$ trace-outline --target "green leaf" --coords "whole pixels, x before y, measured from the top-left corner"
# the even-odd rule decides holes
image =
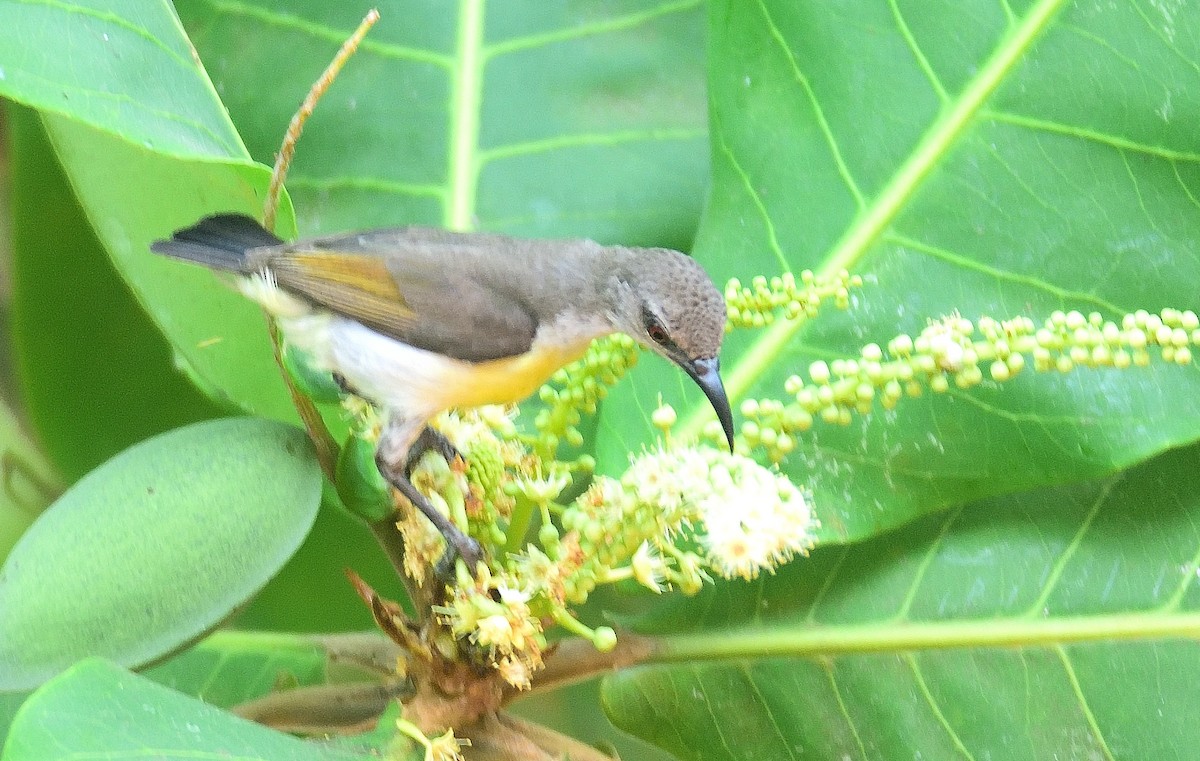
[[[35,686],[83,656],[102,655],[132,666],[143,665],[201,636],[256,593],[296,550],[314,520],[320,496],[320,472],[310,443],[301,431],[283,424],[251,419],[225,419],[197,424],[150,439],[122,453],[72,487],[25,533],[0,572],[0,688],[13,691]]]
[[[5,0],[0,7],[0,59],[4,64],[0,93],[49,114],[59,114],[121,135],[129,141],[171,155],[220,159],[245,154],[232,124],[213,105],[216,99],[209,80],[195,64],[195,54],[165,0],[138,3],[95,0],[69,4],[40,0]],[[65,40],[71,41],[72,55],[61,55],[57,48]]]
[[[253,305],[216,284],[210,274],[153,257],[147,249],[150,241],[217,209],[260,214],[269,169],[250,160],[168,3],[126,1],[89,4],[28,3],[0,2],[0,66],[4,66],[0,94],[39,110],[63,167],[97,235],[140,300],[176,349],[178,362],[206,392],[260,414],[289,420],[295,417],[273,365],[261,316]],[[288,235],[294,228],[286,198],[280,213],[280,231]],[[72,56],[48,55],[62,39],[72,39]]]
[[[1196,466],[1200,446],[1169,452],[1119,477],[992,499],[923,520],[854,547],[820,549],[771,578],[721,585],[692,600],[679,600],[638,625],[646,631],[666,632],[664,660],[681,662],[623,672],[605,682],[604,704],[614,723],[687,759],[866,758],[1169,758],[1200,741],[1191,695],[1200,676],[1200,477]]]
[[[261,697],[276,689],[324,684],[328,682],[326,650],[310,637],[264,633],[221,631],[207,637],[195,645],[144,671],[143,675],[161,685],[201,700],[206,704],[226,708]],[[0,747],[4,746],[4,740],[13,717],[30,692],[0,692]]]
[[[967,318],[1028,316],[1040,323],[1056,309],[1097,310],[1109,319],[1137,309],[1194,308],[1200,271],[1200,144],[1191,94],[1199,84],[1200,39],[1194,16],[1142,2],[1102,5],[1042,0],[1026,3],[849,3],[724,0],[711,4],[710,82],[714,178],[695,252],[719,281],[811,268],[822,274],[849,268],[867,280],[847,314],[828,313],[803,326],[782,321],[760,331],[732,334],[722,360],[731,398],[786,398],[784,381],[817,359],[852,358],[870,341],[883,345],[899,333],[917,334],[928,320],[957,311]],[[902,401],[896,412],[855,419],[846,429],[817,422],[782,466],[795,482],[812,490],[828,542],[859,539],[932,511],[991,494],[1097,477],[1195,439],[1200,432],[1200,376],[1195,368],[1158,365],[1148,369],[1022,375],[1009,382]],[[680,394],[687,380],[661,363],[645,363],[628,391],[606,405],[600,459],[603,470],[621,470],[628,450],[653,436],[645,415],[661,392],[680,412],[679,434],[696,430],[710,415],[699,393]]]
[[[197,392],[174,365],[171,349],[122,282],[89,225],[52,150],[36,112],[9,104],[5,110],[12,152],[13,296],[13,349],[20,368],[21,394],[32,426],[51,457],[69,479],[76,479],[119,451],[151,435],[201,419],[218,416],[221,410]]]
[[[300,144],[288,182],[304,234],[417,222],[545,236],[588,235],[611,241],[689,244],[693,232],[706,176],[702,4],[697,0],[677,0],[656,4],[630,0],[606,4],[512,6],[472,0],[458,4],[457,14],[444,4],[391,0],[376,4],[382,17],[316,110]],[[253,158],[270,164],[297,104],[368,7],[311,0],[280,0],[259,4],[181,0],[176,7]]]
[[[101,659],[88,659],[38,689],[17,714],[3,752],[3,761],[49,761],[95,757],[117,760],[152,757],[165,759],[236,758],[246,761],[285,759],[299,761],[367,758],[369,753],[329,748],[317,743],[308,743],[242,719],[133,674]]]

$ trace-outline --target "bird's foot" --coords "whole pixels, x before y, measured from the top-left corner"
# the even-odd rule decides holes
[[[447,548],[434,568],[437,578],[451,585],[456,582],[455,561],[461,557],[472,577],[477,576],[479,563],[484,560],[484,552],[479,542],[468,535],[447,516],[431,504],[427,497],[416,488],[406,473],[401,474],[390,468],[383,462],[379,462],[380,470],[391,484],[395,488],[434,525],[446,541]]]
[[[437,580],[448,586],[453,586],[457,583],[456,562],[460,557],[466,566],[472,578],[478,576],[478,564],[484,560],[483,550],[478,541],[458,530],[456,538],[444,534],[447,544],[446,549],[434,568],[434,575]]]
[[[404,472],[408,478],[426,452],[432,451],[437,452],[448,463],[452,463],[457,459],[464,459],[461,453],[449,440],[446,436],[436,429],[430,426],[426,426],[411,447],[407,457]]]

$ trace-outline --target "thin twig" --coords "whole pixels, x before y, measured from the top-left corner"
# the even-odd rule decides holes
[[[558,644],[553,654],[547,657],[545,667],[535,674],[531,689],[523,691],[510,687],[505,688],[503,701],[504,705],[532,694],[558,688],[645,662],[659,650],[658,640],[628,632],[620,632],[616,647],[608,652],[598,652],[590,641],[577,638],[567,639]]]
[[[274,166],[264,209],[264,224],[269,229],[273,229],[278,205],[279,196],[298,141],[305,123],[313,112],[317,103],[327,90],[367,33],[380,17],[377,9],[371,9],[356,30],[343,44],[328,66],[312,87],[299,109],[292,118]]]
[[[310,734],[355,733],[371,728],[379,717],[392,701],[410,691],[411,687],[403,682],[394,680],[386,683],[355,683],[306,686],[269,694],[263,697],[234,706],[232,711],[239,716],[282,731]]]
[[[299,390],[283,362],[282,352],[283,348],[282,337],[277,323],[273,317],[264,310],[271,342],[273,355],[291,399],[308,436],[315,448],[318,461],[327,479],[333,484],[336,477],[336,465],[340,451],[340,447],[330,432],[313,400]]]
[[[276,223],[280,193],[304,125],[313,112],[317,104],[361,42],[367,32],[379,18],[378,10],[371,9],[352,35],[344,43],[320,77],[314,84],[290,123],[274,165],[264,206],[263,218],[265,227],[273,232]],[[281,336],[275,320],[268,314],[268,327],[272,343],[274,359],[279,367],[293,404],[316,451],[319,462],[326,477],[332,482],[335,478],[339,447],[312,400],[299,390],[283,365]]]

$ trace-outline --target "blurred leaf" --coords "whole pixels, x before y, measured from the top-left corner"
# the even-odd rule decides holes
[[[9,728],[18,710],[31,693],[27,692],[0,692],[0,751],[4,746],[4,741],[8,733]]]
[[[1195,308],[1200,268],[1200,132],[1200,104],[1191,95],[1200,85],[1200,14],[1146,3],[844,3],[720,0],[711,5],[710,77],[715,183],[695,251],[718,280],[809,268],[826,274],[849,268],[867,280],[847,314],[829,313],[802,327],[782,321],[762,331],[732,334],[722,362],[732,398],[785,398],[784,381],[817,359],[854,358],[869,341],[884,345],[901,331],[916,335],[928,320],[959,310],[967,318],[1028,316],[1041,324],[1055,309],[1097,310],[1110,319],[1135,309]],[[829,540],[859,539],[926,513],[986,495],[1101,476],[1200,435],[1200,372],[1161,364],[1149,369],[1055,373],[902,401],[897,411],[802,433],[783,470],[812,491]],[[644,415],[661,391],[679,410],[684,433],[710,415],[699,393],[678,401],[686,379],[657,362],[647,362],[604,412],[602,468],[623,469],[626,453],[653,435]]]
[[[41,512],[61,491],[59,478],[42,453],[23,432],[12,410],[0,400],[0,563],[4,559],[22,534]]]
[[[124,448],[151,435],[201,419],[217,416],[221,411],[197,392],[173,364],[171,349],[117,275],[77,203],[35,112],[8,103],[5,114],[11,131],[14,259],[13,336],[27,412],[48,453],[72,481]]]
[[[123,759],[209,757],[269,761],[337,761],[375,757],[365,749],[356,753],[344,745],[336,749],[316,743],[308,743],[239,718],[196,699],[190,698],[99,659],[90,659],[76,665],[35,692],[16,717],[2,757],[4,761],[52,761],[100,756],[111,761]]]
[[[219,623],[260,589],[295,551],[314,520],[320,495],[320,473],[309,441],[297,428],[255,419],[226,419],[197,424],[148,440],[122,453],[80,481],[39,518],[10,554],[0,574],[0,689],[15,690],[33,687],[82,657],[101,654],[127,665],[143,665],[196,638]]]
[[[326,494],[313,527],[301,546],[272,580],[237,617],[236,624],[243,628],[311,632],[350,631],[370,628],[375,625],[369,610],[354,592],[344,572],[348,568],[354,570],[390,599],[402,599],[404,595],[402,582],[364,524],[350,517],[326,484]]]
[[[666,642],[686,665],[638,668],[607,679],[602,699],[614,723],[687,759],[878,758],[1171,758],[1200,742],[1192,695],[1200,674],[1200,469],[1200,446],[1167,453],[1135,469],[1103,481],[990,499],[932,517],[854,547],[820,549],[810,558],[754,583],[730,583],[666,607],[638,628],[675,632]]]

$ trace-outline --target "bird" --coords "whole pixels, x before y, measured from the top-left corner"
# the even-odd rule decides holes
[[[678,366],[699,386],[714,409],[732,452],[734,441],[732,414],[720,374],[719,354],[725,330],[726,305],[720,292],[697,261],[673,249],[608,246],[584,239],[548,240],[414,226],[347,233],[286,243],[247,214],[213,214],[150,245],[155,253],[237,275],[238,289],[274,316],[289,347],[301,350],[314,368],[332,373],[344,389],[381,409],[383,422],[375,457],[381,475],[438,528],[449,546],[443,561],[457,553],[472,571],[483,558],[483,549],[411,484],[411,469],[422,454],[433,449],[449,460],[458,455],[454,447],[428,423],[441,411],[523,401],[563,366],[581,357],[593,340],[619,331]]]

